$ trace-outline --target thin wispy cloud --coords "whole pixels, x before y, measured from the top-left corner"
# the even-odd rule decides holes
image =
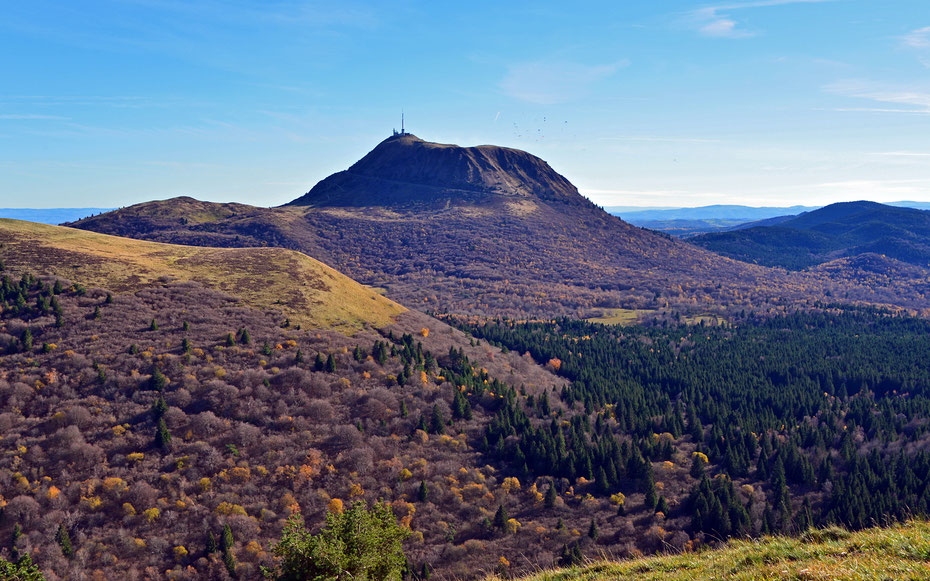
[[[910,48],[921,49],[930,49],[930,26],[915,30],[901,38],[904,45]]]
[[[911,114],[909,115],[925,115],[930,114],[930,110],[920,109],[881,108],[877,107],[836,107],[831,109],[819,108],[817,110],[824,110],[836,112],[853,112],[876,113]]]
[[[858,179],[822,183],[811,185],[812,189],[818,189],[824,191],[839,191],[848,199],[859,197],[863,199],[878,199],[883,198],[888,199],[898,196],[905,196],[917,194],[925,194],[930,183],[929,179],[902,179],[892,180]]]
[[[885,104],[885,107],[838,107],[833,110],[840,111],[854,111],[892,113],[930,114],[930,91],[908,87],[902,87],[865,81],[843,81],[827,85],[823,88],[828,92],[843,96],[873,101],[879,103]],[[900,105],[896,108],[887,107],[887,104]]]
[[[918,152],[896,151],[892,151],[888,152],[874,152],[870,154],[876,156],[891,157],[918,158],[930,158],[930,152]]]
[[[703,36],[718,38],[744,38],[756,35],[755,31],[745,29],[733,14],[749,9],[771,7],[794,4],[806,4],[830,2],[835,0],[756,0],[758,1],[735,2],[706,6],[695,10],[689,13],[688,18],[695,29]]]
[[[565,61],[536,61],[510,66],[500,86],[504,93],[513,98],[535,104],[548,105],[568,102],[585,96],[595,84],[612,76],[619,70],[629,65],[628,61],[622,60],[611,64],[591,65]]]
[[[902,44],[905,48],[913,50],[917,52],[918,58],[926,67],[930,68],[930,26],[917,29],[901,37]]]

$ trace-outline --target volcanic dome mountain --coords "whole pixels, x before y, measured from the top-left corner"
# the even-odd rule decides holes
[[[486,204],[504,200],[516,201],[537,199],[542,201],[576,205],[585,201],[570,182],[551,168],[545,161],[519,150],[493,146],[462,147],[426,142],[412,134],[406,133],[390,137],[347,170],[335,174],[323,180],[307,193],[287,205],[323,207],[341,206],[446,207],[465,204]]]
[[[73,226],[104,233],[174,243],[213,246],[278,246],[303,251],[363,283],[382,288],[388,297],[423,310],[493,316],[590,316],[616,309],[672,309],[691,313],[723,308],[757,308],[803,300],[820,300],[829,293],[851,299],[921,307],[924,301],[904,280],[891,289],[844,281],[823,273],[792,273],[738,262],[654,232],[631,226],[583,197],[571,183],[542,160],[524,151],[494,146],[463,147],[426,142],[409,133],[389,137],[354,165],[321,181],[306,194],[278,209],[205,202],[186,197],[140,204],[75,222]]]

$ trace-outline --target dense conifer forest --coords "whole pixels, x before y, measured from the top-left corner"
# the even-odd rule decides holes
[[[557,396],[569,409],[554,414],[548,399],[507,400],[485,432],[488,453],[507,461],[515,474],[593,480],[598,494],[643,492],[647,507],[688,520],[690,530],[709,539],[803,530],[812,525],[839,524],[856,529],[928,513],[930,498],[930,454],[927,449],[930,414],[930,322],[869,308],[823,307],[817,311],[764,319],[751,319],[736,326],[695,326],[613,327],[567,319],[546,322],[500,322],[461,325],[479,338],[508,349],[526,352],[571,381]],[[651,462],[667,460],[682,449],[691,456],[689,493],[670,500],[657,490]]]

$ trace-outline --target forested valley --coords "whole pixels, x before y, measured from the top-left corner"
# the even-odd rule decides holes
[[[526,352],[572,382],[557,395],[565,410],[554,411],[550,399],[528,397],[503,407],[486,430],[483,442],[490,454],[508,463],[516,476],[551,477],[558,488],[581,479],[592,482],[597,495],[641,493],[645,510],[661,513],[703,543],[729,537],[795,532],[832,523],[856,529],[927,513],[930,500],[930,454],[927,449],[930,412],[930,322],[871,308],[822,306],[817,311],[748,320],[736,326],[674,325],[613,327],[567,319],[545,322],[458,323],[477,337],[504,348]],[[691,460],[686,474],[679,470],[683,455]]]

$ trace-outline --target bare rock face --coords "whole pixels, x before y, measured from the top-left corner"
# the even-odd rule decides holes
[[[375,206],[414,207],[443,207],[526,200],[578,205],[590,204],[566,178],[556,172],[542,159],[520,150],[488,145],[465,147],[424,141],[412,134],[390,136],[347,170],[339,172],[323,180],[306,194],[288,205],[323,207],[358,207]]]

